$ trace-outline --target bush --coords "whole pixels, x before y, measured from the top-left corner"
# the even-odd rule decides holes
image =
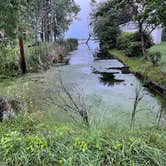
[[[161,59],[161,53],[157,51],[155,52],[150,52],[149,51],[148,56],[153,64],[153,65],[157,65],[158,63]]]
[[[123,32],[125,33],[121,33],[121,34],[117,39],[117,46],[116,46],[119,50],[123,50],[127,48],[125,47],[128,47],[128,43],[132,40],[133,36],[133,33],[127,32]]]
[[[140,56],[140,55],[142,51],[141,46],[141,42],[131,42],[129,43],[128,44],[128,45],[125,50],[124,52],[126,53],[124,54],[130,57],[135,56]]]
[[[110,49],[111,48],[115,48],[116,46],[117,40],[117,36],[119,36],[119,29],[116,27],[109,27],[109,25],[106,29],[101,32],[100,33],[99,40],[100,38],[101,44],[101,48],[102,50],[105,46]]]
[[[0,75],[3,75],[14,76],[18,74],[19,69],[18,64],[19,66],[18,57],[17,59],[19,51],[18,50],[15,46],[16,43],[12,42],[13,41],[4,40],[4,41],[0,43]]]
[[[152,37],[148,34],[146,33],[144,33],[145,47],[147,49],[153,46],[154,45]],[[138,41],[141,42],[141,37],[139,33],[140,32],[136,32],[135,34],[134,32],[133,39],[134,41]]]
[[[132,33],[124,32],[126,33],[122,33],[118,38],[117,41],[117,45],[116,47],[121,50],[125,50],[124,51],[126,55],[131,57],[132,56],[138,56],[142,54],[141,43],[141,37],[139,33],[140,32]],[[146,33],[144,33],[145,44],[145,48],[147,49],[151,47],[153,44],[151,36]]]

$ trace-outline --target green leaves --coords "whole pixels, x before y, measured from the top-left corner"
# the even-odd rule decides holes
[[[14,34],[16,34],[16,29],[18,26],[22,27],[23,31],[28,31],[33,33],[36,35],[40,33],[42,28],[42,19],[49,16],[49,23],[47,24],[50,24],[50,19],[55,20],[56,26],[57,34],[62,35],[68,28],[68,27],[75,17],[79,10],[79,8],[73,1],[65,0],[48,0],[50,1],[44,0],[5,0],[7,1],[2,1],[0,4],[0,29],[5,31],[5,36],[14,38]]]

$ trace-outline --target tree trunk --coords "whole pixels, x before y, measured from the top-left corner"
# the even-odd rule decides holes
[[[41,34],[40,32],[41,41],[44,42],[44,22],[42,18],[41,29]]]
[[[26,63],[25,59],[24,46],[22,34],[19,29],[19,34],[18,39],[19,43],[20,57],[20,67],[22,74],[25,74],[27,71]]]
[[[56,19],[54,16],[53,21],[53,29],[54,37],[54,41],[56,41],[57,35],[56,23],[55,19]]]
[[[144,38],[144,34],[145,33],[141,32],[141,42],[142,52],[145,59],[147,60],[147,54],[145,44]]]
[[[141,39],[141,45],[142,53],[145,59],[147,60],[147,55],[145,43],[144,36],[143,23],[139,23],[139,31]]]

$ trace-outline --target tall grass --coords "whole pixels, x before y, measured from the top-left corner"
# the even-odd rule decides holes
[[[63,124],[50,122],[49,119],[44,118],[42,111],[34,114],[28,115],[27,114],[21,115],[14,119],[3,122],[0,126],[0,159],[1,157],[0,165],[68,165],[75,166],[80,165],[85,166],[98,165],[131,166],[136,165],[165,166],[166,164],[166,130],[158,127],[139,129],[135,131],[122,130],[118,132],[108,129],[96,130],[92,127],[88,128],[84,126],[75,126],[71,124]]]
[[[25,43],[25,49],[26,61],[28,69],[28,71],[36,71],[39,69],[46,69],[53,63],[57,62],[60,55],[61,56],[66,56],[66,54],[76,48],[77,44],[78,46],[77,40],[73,39],[66,39],[68,40],[63,41],[65,40],[54,42],[49,42],[51,43],[45,42],[40,42],[33,44],[35,45],[29,44],[30,42]],[[4,43],[0,43],[0,75],[4,75],[9,76],[17,75],[20,73],[19,64],[19,50],[16,42],[15,41],[11,42],[7,41],[8,42],[4,41]],[[57,61],[52,61],[55,60]]]

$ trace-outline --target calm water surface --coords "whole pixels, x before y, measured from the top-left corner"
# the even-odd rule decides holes
[[[98,50],[98,43],[92,42],[89,43],[89,47],[81,41],[77,50],[73,51],[70,58],[69,65],[63,66],[58,68],[58,72],[60,72],[64,82],[66,86],[69,89],[74,87],[76,92],[80,93],[83,96],[85,96],[86,103],[90,106],[90,114],[94,117],[100,121],[108,123],[119,124],[128,124],[130,120],[131,114],[133,107],[136,89],[141,86],[142,90],[141,95],[143,95],[143,100],[139,103],[137,117],[137,122],[139,125],[148,124],[153,124],[155,121],[156,115],[160,108],[160,103],[156,97],[145,88],[141,84],[139,80],[132,74],[122,74],[121,70],[113,69],[108,69],[111,68],[123,67],[122,63],[115,59],[95,60],[94,56]],[[56,74],[55,69],[53,68],[49,71]]]

